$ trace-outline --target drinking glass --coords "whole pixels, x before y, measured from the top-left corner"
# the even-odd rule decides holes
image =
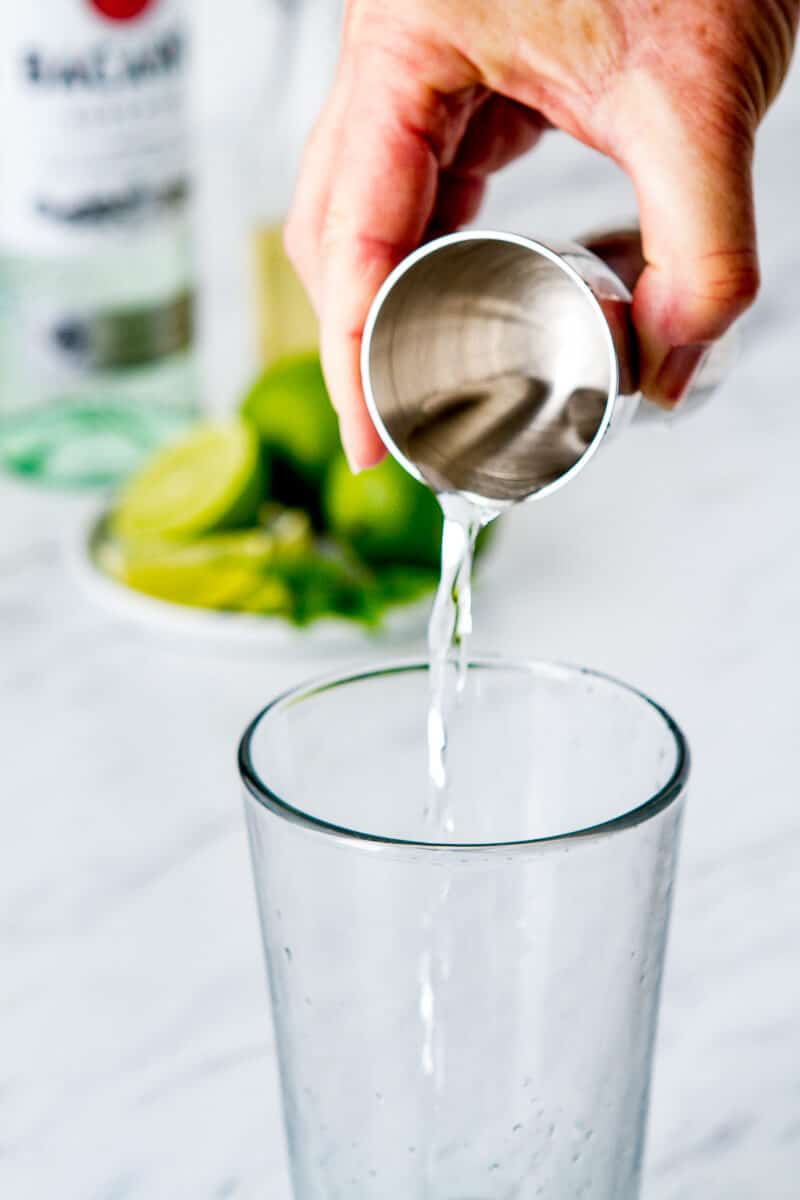
[[[573,1200],[633,1200],[638,1196],[655,1027],[688,762],[686,741],[669,715],[644,695],[607,677],[578,668],[488,659],[472,662],[448,725],[448,833],[436,819],[442,796],[431,793],[426,754],[427,665],[402,664],[314,682],[273,701],[251,724],[239,749],[255,878],[270,983],[295,1200]]]

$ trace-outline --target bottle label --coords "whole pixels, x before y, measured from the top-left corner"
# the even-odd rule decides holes
[[[1,87],[0,92],[0,241],[15,252],[67,253],[168,217],[183,208],[188,192],[186,120],[187,35],[182,0],[39,0],[3,5],[0,20]]]
[[[89,310],[73,309],[66,305],[56,308],[37,302],[22,314],[20,329],[23,352],[27,355],[29,371],[48,380],[53,386],[73,384],[82,377],[99,373],[145,367],[188,350],[192,346],[194,331],[194,299],[192,291],[187,288],[158,301],[117,307],[101,307]]]

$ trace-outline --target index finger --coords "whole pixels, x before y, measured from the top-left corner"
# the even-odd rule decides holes
[[[382,458],[385,450],[369,418],[360,382],[360,345],[367,314],[375,294],[392,269],[421,242],[434,209],[440,163],[454,137],[460,135],[468,113],[458,114],[459,99],[441,97],[390,57],[368,49],[353,66],[347,106],[322,235],[321,354],[332,400],[339,414],[343,443],[352,467],[371,466]]]

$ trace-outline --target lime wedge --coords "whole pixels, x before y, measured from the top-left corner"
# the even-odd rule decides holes
[[[284,513],[282,520],[273,522],[273,530],[258,530],[213,534],[192,542],[112,543],[112,550],[104,553],[100,565],[116,578],[133,589],[170,602],[210,608],[250,608],[251,598],[261,595],[257,602],[259,611],[279,611],[274,587],[269,608],[262,590],[275,571],[286,569],[312,552],[310,525],[305,515]],[[288,611],[286,599],[288,588],[281,583],[280,611]]]
[[[114,572],[115,577],[133,589],[171,602],[211,608],[225,607],[230,601],[256,589],[260,581],[260,571],[274,557],[274,542],[269,534],[256,531],[251,533],[213,535],[192,543],[137,543],[127,548],[119,547]]]
[[[190,553],[195,547],[176,550],[173,558],[148,558],[126,563],[119,577],[127,586],[151,596],[174,603],[212,609],[224,608],[242,601],[260,586],[259,570],[236,561],[218,562],[211,566]]]
[[[217,530],[235,528],[254,521],[264,492],[264,475],[257,433],[247,422],[238,419],[226,423],[208,424],[195,429],[185,438],[160,452],[124,487],[112,524],[114,535],[128,542],[162,539],[186,540]]]

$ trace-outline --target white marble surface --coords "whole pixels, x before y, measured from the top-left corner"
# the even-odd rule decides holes
[[[278,689],[323,667],[319,656],[234,654],[150,635],[90,606],[66,572],[63,549],[87,503],[0,484],[0,1037],[0,1195],[18,1200],[288,1200],[273,1051],[235,766],[235,743],[248,718]],[[800,594],[800,511],[798,507],[800,230],[793,162],[800,132],[800,76],[796,73],[762,135],[758,183],[766,286],[736,375],[713,407],[680,427],[636,431],[606,451],[570,489],[513,517],[495,573],[476,600],[477,642],[481,647],[584,662],[639,683],[672,709],[691,735],[696,764],[668,965],[653,1103],[646,1200],[787,1200],[800,1194],[800,716],[797,704]],[[532,161],[499,180],[487,218],[536,232],[570,234],[630,211],[630,194],[616,172],[581,150],[553,138]],[[236,245],[222,178],[203,193],[204,261],[208,284],[206,361],[217,407],[230,403],[243,371],[246,313],[226,247]],[[224,111],[207,148],[210,160],[227,152]]]

